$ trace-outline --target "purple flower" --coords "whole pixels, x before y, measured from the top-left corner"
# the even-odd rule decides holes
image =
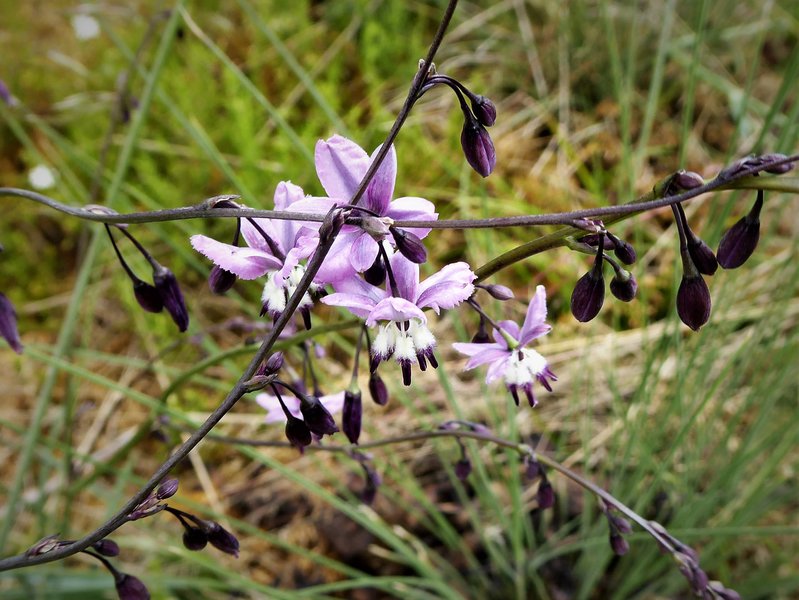
[[[340,282],[337,292],[323,298],[322,303],[344,307],[357,316],[366,319],[367,326],[374,326],[382,322],[372,344],[372,371],[376,370],[377,365],[393,356],[401,366],[405,385],[410,385],[410,365],[417,362],[424,371],[428,360],[436,368],[437,363],[433,353],[436,341],[432,333],[427,326],[427,319],[422,309],[431,308],[438,314],[440,310],[452,308],[470,297],[474,290],[474,274],[465,262],[450,264],[420,284],[419,277],[419,266],[398,253],[390,258],[391,271],[393,276],[387,290],[375,286],[359,278],[349,278]]]
[[[265,423],[285,423],[287,418],[281,407],[280,403],[276,397],[266,393],[260,393],[255,396],[255,401],[268,412],[265,418]],[[327,411],[332,414],[340,412],[343,409],[345,393],[343,391],[338,393],[319,397],[319,400]],[[303,416],[301,410],[301,402],[298,397],[286,395],[283,399],[287,409],[296,418],[303,420]]]
[[[247,244],[247,248],[223,243],[203,235],[192,236],[191,243],[194,249],[213,261],[216,266],[245,280],[252,280],[267,275],[267,280],[262,295],[263,311],[277,317],[285,308],[287,299],[296,289],[305,271],[300,261],[309,257],[317,247],[319,223],[272,219],[242,219],[241,232]],[[279,211],[314,212],[326,211],[333,203],[328,199],[316,198],[306,198],[301,188],[288,182],[280,182],[277,187],[274,195],[275,209]],[[311,295],[305,294],[299,308],[308,310],[312,304]]]
[[[369,157],[365,151],[354,142],[341,136],[335,135],[327,140],[318,142],[315,151],[315,161],[318,177],[330,199],[341,205],[348,204],[363,177],[366,173],[379,148]],[[438,216],[432,203],[426,199],[415,197],[403,197],[392,200],[397,170],[396,152],[392,145],[358,205],[373,212],[379,218],[387,218],[386,224],[390,225],[391,220],[435,220]],[[352,226],[345,226],[336,240],[320,272],[322,278],[336,285],[336,280],[349,275],[352,271],[363,272],[373,265],[378,255],[379,247],[373,233],[380,237],[379,231],[368,233],[363,229]],[[407,230],[422,239],[429,233],[429,229],[412,228]]]
[[[484,364],[490,364],[487,372],[486,383],[491,383],[502,376],[517,405],[519,402],[518,393],[519,388],[524,392],[531,406],[535,406],[537,402],[533,393],[533,384],[537,379],[547,390],[551,391],[549,380],[557,380],[543,356],[533,349],[524,347],[534,340],[550,332],[551,326],[545,323],[547,311],[544,286],[539,285],[534,296],[529,305],[527,313],[521,328],[513,321],[503,321],[499,323],[500,329],[494,331],[494,343],[457,343],[453,345],[456,350],[470,357],[465,367],[468,370]]]

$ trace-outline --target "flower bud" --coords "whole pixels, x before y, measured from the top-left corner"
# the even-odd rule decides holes
[[[543,473],[543,468],[539,462],[532,456],[528,454],[524,457],[525,477],[529,482],[532,482],[539,478]]]
[[[219,550],[238,558],[239,552],[239,541],[235,536],[216,522],[209,521],[205,532],[210,544]]]
[[[222,295],[231,289],[237,280],[237,275],[223,269],[216,265],[215,264],[209,275],[208,281],[211,292],[217,295]]]
[[[514,294],[512,290],[504,285],[496,284],[490,284],[482,286],[485,291],[494,298],[501,301],[506,301],[514,298]]]
[[[701,596],[707,588],[709,581],[707,574],[703,571],[695,560],[683,554],[677,553],[677,558],[680,562],[679,571],[685,576],[695,593]]]
[[[487,177],[494,169],[496,164],[496,155],[494,146],[490,136],[485,128],[474,118],[467,118],[462,129],[461,140],[462,148],[467,161],[474,170],[483,177]]]
[[[381,286],[384,282],[386,277],[386,269],[381,255],[378,254],[374,262],[363,274],[365,280],[369,283],[377,287]]]
[[[767,167],[764,171],[774,174],[783,174],[788,172],[793,169],[793,162],[788,162],[772,167]],[[763,163],[768,163],[783,160],[788,158],[786,155],[778,153],[772,153],[761,156],[760,159]]]
[[[472,470],[472,466],[470,460],[465,456],[457,461],[455,465],[454,470],[455,474],[460,481],[465,481],[468,477]]]
[[[481,316],[480,322],[478,330],[472,338],[471,343],[491,343],[491,338],[486,327],[486,323],[485,319]]]
[[[692,276],[683,275],[677,294],[677,309],[680,320],[696,332],[709,320],[711,309],[711,299],[708,287],[701,275],[697,274]]]
[[[680,190],[689,190],[701,187],[704,183],[704,179],[697,173],[691,171],[679,170],[673,177],[671,181],[672,185]]]
[[[471,98],[471,105],[474,115],[481,124],[487,127],[492,126],[496,120],[496,107],[492,101],[484,96],[480,95],[477,95]]]
[[[23,350],[17,327],[17,315],[14,306],[8,298],[0,292],[0,334],[7,342],[12,349],[20,355]]]
[[[115,577],[115,585],[119,600],[149,600],[150,596],[149,592],[143,582],[134,576],[123,573],[117,573]]]
[[[155,287],[141,280],[136,279],[133,285],[134,294],[138,303],[145,311],[155,313],[161,312],[164,306],[162,297]]]
[[[718,262],[724,269],[733,269],[742,265],[753,253],[759,241],[760,227],[759,215],[762,207],[764,194],[762,190],[758,190],[756,201],[749,213],[742,218],[725,233],[720,241],[717,253]]]
[[[614,276],[610,283],[610,289],[612,294],[621,301],[628,302],[632,301],[636,296],[638,287],[637,282],[633,275],[626,270],[620,269]]]
[[[172,478],[166,480],[157,488],[155,496],[160,500],[163,500],[172,497],[176,493],[178,489],[179,483],[178,479]]]
[[[391,226],[390,231],[395,242],[398,250],[403,256],[413,263],[421,264],[427,261],[427,252],[420,238],[414,234],[408,231]]]
[[[262,364],[260,369],[258,369],[257,374],[266,376],[270,375],[277,374],[284,365],[284,356],[282,352],[278,351],[270,355]]]
[[[614,245],[614,253],[619,260],[626,265],[634,264],[637,259],[636,251],[632,245],[618,238],[613,239]]]
[[[310,444],[312,440],[311,432],[304,421],[289,414],[287,417],[287,421],[285,429],[285,433],[287,438],[291,444],[300,449],[301,449]]]
[[[342,412],[342,430],[351,443],[357,444],[361,430],[362,418],[362,396],[360,390],[353,391],[345,390],[344,402]]]
[[[372,398],[373,402],[381,406],[385,406],[389,400],[389,396],[387,387],[381,377],[377,373],[373,372],[370,375],[368,386],[371,398]]]
[[[189,317],[182,292],[174,275],[170,270],[160,265],[154,269],[153,277],[155,286],[159,293],[163,301],[164,306],[181,332],[187,331],[189,321]]]
[[[546,477],[542,475],[542,478],[539,484],[536,496],[538,505],[540,509],[547,509],[554,506],[554,490]]]
[[[688,236],[687,249],[699,273],[706,275],[713,275],[716,271],[718,266],[718,262],[715,255],[712,250],[702,239],[697,236],[689,229],[687,232]]]
[[[712,590],[713,596],[711,597],[721,600],[741,600],[741,596],[734,590],[727,588],[719,581],[710,581],[708,585],[708,589]]]
[[[185,548],[192,551],[199,551],[205,548],[208,542],[208,537],[202,529],[195,527],[187,527],[184,531],[182,538],[182,541]]]
[[[603,304],[605,289],[604,279],[601,268],[599,270],[593,268],[578,280],[572,293],[570,305],[572,313],[577,320],[581,322],[588,322],[597,316]]]
[[[114,557],[119,555],[120,549],[117,543],[109,539],[103,539],[93,544],[92,547],[98,554],[109,557]]]
[[[317,397],[309,395],[302,395],[300,398],[300,409],[307,428],[313,433],[319,436],[327,435],[331,435],[339,430],[332,416]]]
[[[610,545],[612,550],[616,555],[621,556],[627,554],[630,548],[627,540],[620,534],[615,532],[611,532],[609,539]]]

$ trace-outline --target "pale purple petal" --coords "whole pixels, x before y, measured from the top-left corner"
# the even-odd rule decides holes
[[[396,152],[393,145],[392,145],[367,188],[365,196],[362,205],[381,216],[385,215],[393,195],[397,169],[397,163]],[[370,158],[370,164],[374,160],[382,145],[375,150]]]
[[[292,205],[303,200],[305,196],[303,191],[300,187],[288,182],[280,182],[276,188],[274,196],[274,203],[276,211],[296,210]],[[276,240],[283,253],[287,253],[294,245],[298,230],[304,226],[304,222],[273,219],[271,222],[276,234]]]
[[[375,306],[380,301],[389,296],[386,290],[380,287],[372,285],[353,271],[351,271],[351,277],[344,278],[336,282],[335,287],[336,292],[360,295],[370,298]]]
[[[301,187],[286,181],[282,181],[277,184],[274,196],[274,209],[279,211],[296,210],[292,205],[295,203],[304,199],[305,195]]]
[[[282,263],[270,254],[251,248],[241,248],[231,245],[222,243],[203,235],[196,235],[191,237],[191,244],[194,249],[208,258],[221,268],[234,274],[242,279],[251,280],[262,276],[268,272],[281,268]]]
[[[540,285],[536,287],[536,292],[530,302],[526,316],[518,339],[521,345],[526,345],[531,341],[549,332],[552,328],[544,322],[547,314],[546,301],[546,295],[544,286]]]
[[[514,339],[518,341],[520,332],[519,325],[513,321],[507,320],[498,322],[499,327],[507,333]],[[495,341],[507,347],[507,341],[503,335],[494,328],[493,335]]]
[[[502,377],[507,369],[510,358],[510,354],[506,352],[505,357],[492,363],[487,370],[486,381],[488,385],[500,377]]]
[[[321,300],[322,303],[333,306],[339,306],[347,309],[358,317],[366,319],[374,309],[376,304],[372,299],[365,295],[346,293],[334,293],[324,296]]]
[[[343,391],[334,394],[324,395],[318,398],[323,405],[331,414],[335,414],[343,410],[345,392]]]
[[[286,417],[278,400],[276,397],[266,393],[260,393],[255,396],[255,401],[268,412],[265,417],[265,423],[277,423],[286,422]],[[282,397],[287,408],[292,415],[297,418],[302,419],[302,415],[300,409],[300,403],[299,399],[293,396]]]
[[[417,298],[419,283],[419,265],[408,260],[401,253],[395,253],[390,259],[392,270],[397,286],[396,293],[401,297],[407,300],[415,303]]]
[[[256,228],[249,219],[241,219],[241,233],[249,247],[266,253],[273,254],[269,245],[261,233]],[[272,220],[264,218],[254,218],[255,223],[279,246],[280,231],[275,228]]]
[[[470,359],[464,367],[465,370],[469,370],[484,364],[502,359],[508,356],[509,351],[498,344],[488,343],[454,343],[453,346],[456,350],[470,357]]]
[[[473,282],[476,277],[466,262],[459,262],[445,266],[442,270],[428,278],[420,284],[417,304],[421,307],[431,307],[437,314],[441,308],[446,309],[452,308],[470,297],[474,290]]]
[[[352,277],[355,273],[350,261],[350,256],[352,249],[352,245],[357,237],[362,234],[362,230],[358,229],[353,229],[352,231],[341,231],[334,241],[317,274],[316,280],[330,283],[338,291],[347,291],[339,289],[340,283]]]
[[[341,136],[335,135],[326,141],[318,140],[315,150],[315,163],[318,177],[329,197],[348,202],[368,169],[369,163],[369,158],[366,152],[354,142]]]
[[[384,320],[400,322],[415,318],[426,324],[427,319],[423,312],[413,303],[402,298],[390,297],[379,302],[369,315],[366,321],[367,325],[371,326],[380,320]]]
[[[433,221],[437,219],[438,215],[435,211],[435,207],[433,203],[428,200],[417,197],[403,197],[394,200],[391,202],[385,215],[395,220],[418,220]],[[407,228],[407,230],[421,238],[426,237],[431,230],[428,228]]]
[[[356,271],[361,272],[366,271],[374,262],[378,254],[379,248],[378,244],[371,236],[364,232],[361,232],[361,235],[356,238],[351,248],[350,261],[351,265]]]

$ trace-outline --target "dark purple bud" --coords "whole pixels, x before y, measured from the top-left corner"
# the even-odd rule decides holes
[[[0,334],[8,343],[11,348],[20,355],[23,350],[17,327],[17,317],[15,309],[12,303],[4,294],[0,293]]]
[[[237,280],[237,276],[234,274],[215,265],[210,272],[208,281],[211,292],[217,295],[222,295],[231,289]]]
[[[465,481],[468,477],[472,470],[472,466],[470,460],[465,456],[457,461],[454,467],[455,476],[456,475],[460,481]]]
[[[281,370],[285,362],[283,353],[278,351],[270,355],[261,366],[255,374],[265,376],[276,374]]]
[[[632,301],[636,296],[638,287],[637,282],[633,275],[626,270],[620,269],[614,276],[610,283],[610,289],[612,294],[621,301],[628,302]]]
[[[319,238],[321,244],[327,243],[330,239],[335,237],[343,226],[350,211],[351,210],[334,206],[327,214],[319,230]]]
[[[609,235],[605,233],[590,233],[579,238],[578,241],[594,248],[598,247],[600,240],[602,240],[604,245],[604,249],[607,250],[615,249],[615,243],[613,238],[609,237]]]
[[[685,576],[695,593],[701,596],[708,586],[709,582],[708,576],[699,566],[698,562],[686,555],[677,552],[677,557],[680,562],[679,571]]]
[[[617,532],[621,534],[628,534],[632,533],[632,527],[629,521],[622,517],[612,514],[608,514],[608,518],[611,528]]]
[[[697,273],[693,276],[683,275],[677,294],[677,309],[680,320],[696,332],[709,320],[711,309],[711,299],[708,287],[701,275]]]
[[[749,156],[737,160],[727,167],[721,170],[717,177],[720,179],[729,179],[751,166],[754,156]]]
[[[386,277],[386,270],[381,256],[379,253],[374,262],[363,274],[366,281],[371,284],[377,287],[381,286],[384,282]]]
[[[492,341],[490,336],[487,331],[484,320],[482,318],[478,330],[472,338],[471,343],[489,343]]]
[[[483,177],[487,177],[494,169],[496,164],[496,155],[494,146],[490,136],[485,128],[475,118],[467,118],[462,129],[461,140],[462,148],[467,161],[474,170]]]
[[[347,390],[345,392],[342,414],[342,430],[351,443],[357,444],[361,430],[362,418],[362,396],[360,390],[353,391]]]
[[[177,492],[179,485],[178,479],[170,478],[161,483],[161,484],[157,489],[155,495],[159,500],[163,500],[172,497]]]
[[[385,406],[389,400],[388,388],[380,376],[376,372],[371,372],[368,387],[373,402],[381,406]]]
[[[155,313],[161,312],[164,306],[162,297],[155,287],[141,280],[135,280],[133,286],[134,294],[138,303],[145,311]]]
[[[395,242],[398,250],[403,256],[413,263],[421,264],[427,261],[427,252],[420,238],[413,233],[391,226],[390,231]]]
[[[60,540],[58,534],[52,534],[54,535],[47,536],[38,541],[25,552],[25,556],[35,556],[45,554],[60,546]]]
[[[496,120],[496,107],[492,101],[484,96],[480,95],[476,95],[471,100],[471,105],[474,115],[481,124],[487,127],[492,126]]]
[[[575,286],[571,298],[571,312],[578,321],[583,322],[588,322],[597,316],[604,302],[605,286],[603,274],[601,269],[592,268],[590,271],[580,278]]]
[[[542,475],[542,478],[539,484],[536,496],[538,505],[540,509],[547,509],[554,506],[554,490],[546,477]]]
[[[618,238],[614,238],[614,253],[621,262],[627,265],[633,264],[637,259],[637,255],[635,250],[632,245]]]
[[[699,273],[706,275],[713,275],[716,271],[718,266],[718,262],[715,255],[712,250],[702,239],[695,235],[692,231],[687,230],[688,240],[687,245],[688,251]]]
[[[184,547],[192,551],[199,551],[205,548],[208,542],[208,537],[204,531],[197,527],[187,527],[184,531],[182,538]]]
[[[331,435],[339,430],[332,416],[317,397],[309,395],[304,395],[300,397],[300,410],[308,429],[313,433],[319,436],[327,435]]]
[[[773,174],[783,174],[789,172],[794,166],[793,162],[787,162],[777,166],[765,168],[765,171]],[[784,160],[788,158],[786,155],[777,153],[772,153],[761,156],[760,159],[763,163],[778,162],[776,161]]]
[[[382,480],[379,474],[373,467],[366,463],[362,463],[362,467],[364,471],[365,479],[365,484],[363,489],[360,494],[361,501],[367,505],[372,505],[376,497],[378,489],[382,482]]]
[[[609,539],[610,545],[612,550],[616,555],[621,556],[627,554],[630,548],[629,544],[625,538],[621,535],[619,533],[611,532]]]
[[[98,553],[104,556],[110,557],[114,557],[119,555],[120,549],[117,543],[109,539],[104,539],[97,542],[92,545],[93,549]]]
[[[234,535],[215,522],[210,521],[206,529],[206,535],[210,544],[222,552],[232,555],[237,558],[239,554],[239,541]]]
[[[543,475],[543,469],[541,465],[533,456],[525,455],[524,461],[525,471],[525,477],[528,481],[533,482]]]
[[[164,306],[181,332],[187,331],[189,322],[189,317],[182,292],[174,275],[170,270],[165,267],[159,265],[154,271],[153,276],[155,286],[161,296]]]
[[[122,573],[117,573],[115,577],[115,586],[120,600],[149,600],[150,596],[149,592],[143,582],[134,576]]]
[[[512,290],[504,285],[496,284],[489,284],[489,285],[480,286],[494,298],[501,301],[506,301],[514,298],[514,294]]]
[[[680,170],[674,175],[671,181],[672,185],[680,190],[689,190],[701,187],[704,183],[704,179],[696,172]]]
[[[291,444],[300,449],[301,449],[310,444],[312,440],[311,432],[304,421],[290,415],[287,415],[287,422],[285,432],[287,438]]]
[[[2,101],[9,106],[15,106],[17,103],[16,99],[14,98],[4,81],[0,78],[0,101]]]
[[[718,262],[724,269],[733,269],[741,266],[753,253],[759,241],[760,227],[759,215],[763,204],[764,195],[762,190],[758,190],[756,201],[749,213],[742,218],[725,233],[720,241],[717,253]]]

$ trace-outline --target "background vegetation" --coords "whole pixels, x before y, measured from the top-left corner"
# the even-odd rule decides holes
[[[668,210],[635,217],[619,228],[638,248],[639,299],[629,306],[609,301],[597,321],[579,326],[567,312],[571,287],[591,261],[563,250],[535,257],[496,276],[525,300],[540,282],[547,286],[553,332],[540,346],[561,380],[536,410],[517,409],[501,389],[485,389],[480,375],[465,374],[447,342],[468,339],[477,324],[462,310],[438,320],[442,369],[416,377],[410,390],[392,383],[389,407],[366,407],[366,440],[431,427],[452,417],[483,421],[500,434],[528,441],[584,473],[700,550],[704,569],[747,598],[790,598],[799,593],[797,498],[799,263],[795,198],[769,194],[760,248],[743,268],[712,277],[713,316],[701,333],[689,334],[676,317],[673,300],[680,275],[676,233]],[[27,187],[30,168],[45,163],[58,173],[52,196],[74,204],[87,204],[112,113],[118,110],[116,88],[158,10],[173,7],[173,16],[158,20],[129,82],[139,106],[111,138],[99,199],[120,211],[182,206],[216,194],[241,193],[251,207],[270,207],[275,184],[287,179],[321,195],[311,160],[314,142],[337,131],[371,150],[386,135],[445,3],[392,0],[337,1],[77,2],[3,3],[0,75],[19,101],[17,108],[0,105],[0,185]],[[717,0],[645,2],[505,0],[461,3],[436,64],[497,103],[497,171],[481,181],[463,160],[459,145],[461,120],[451,95],[436,90],[421,101],[398,141],[398,193],[432,199],[443,217],[477,217],[549,212],[627,201],[679,167],[711,176],[734,157],[759,151],[795,152],[798,134],[799,8],[794,1]],[[630,555],[614,559],[607,544],[607,526],[592,497],[553,476],[558,498],[555,510],[540,512],[512,454],[467,443],[475,471],[463,485],[452,474],[458,447],[448,440],[374,451],[384,482],[373,508],[362,507],[349,491],[359,487],[357,464],[339,456],[229,446],[206,441],[180,469],[180,504],[226,524],[242,539],[240,559],[183,549],[178,524],[164,515],[126,526],[118,534],[124,569],[144,579],[156,598],[286,597],[419,598],[679,598],[690,595],[685,581],[649,538],[633,535]],[[225,299],[210,295],[205,282],[210,266],[187,244],[190,233],[231,236],[231,222],[179,222],[134,229],[155,255],[177,273],[187,296],[193,324],[181,337],[167,317],[141,312],[100,228],[64,218],[40,207],[4,198],[0,287],[18,307],[25,355],[2,350],[0,428],[0,544],[4,555],[22,551],[43,535],[80,536],[113,512],[184,434],[169,425],[195,424],[217,404],[245,364],[258,334],[259,284],[242,282]],[[80,598],[113,596],[111,578],[89,561],[74,559],[0,575],[3,598]],[[504,231],[434,232],[427,240],[437,263],[465,259],[475,266],[544,232],[520,228]],[[689,219],[712,246],[753,200],[751,193],[720,194],[689,206]],[[317,364],[330,393],[348,381],[355,331],[320,336],[328,357]],[[264,425],[260,407],[246,398],[219,427],[224,434],[282,440],[282,430]],[[94,39],[77,39],[71,21],[78,11],[96,16],[102,32]],[[342,321],[334,310],[317,310],[316,323]],[[520,302],[492,308],[522,315]]]

